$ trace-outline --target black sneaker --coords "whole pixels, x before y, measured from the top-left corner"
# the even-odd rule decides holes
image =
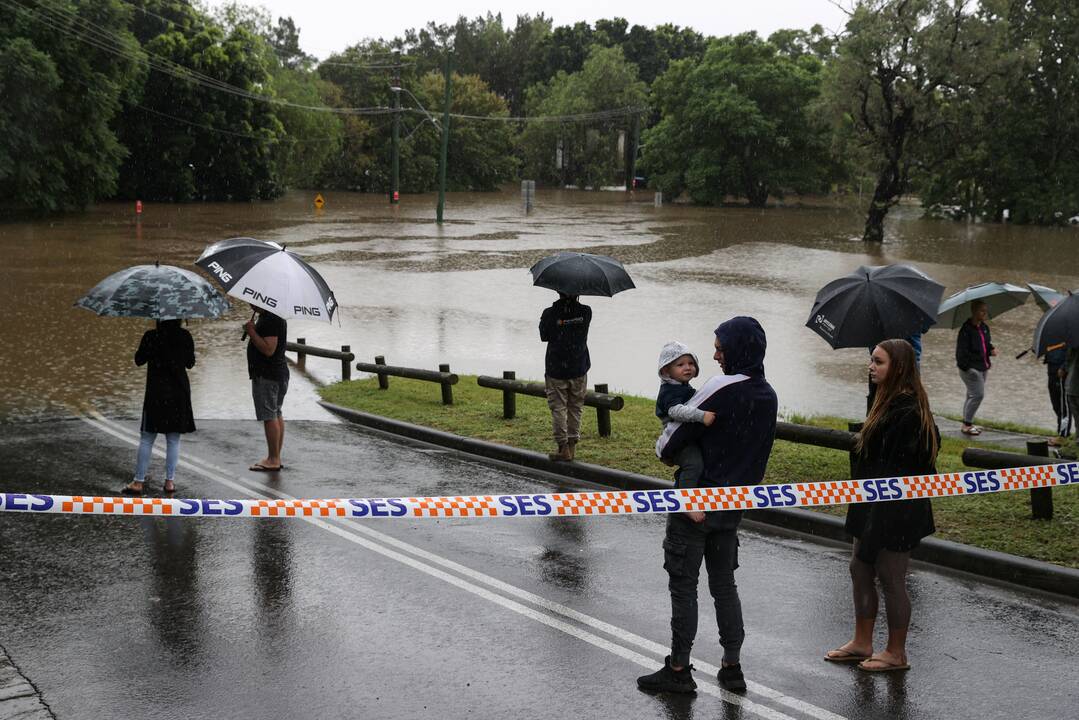
[[[746,692],[747,687],[741,667],[740,663],[728,666],[721,666],[718,675],[718,680],[721,686],[725,689],[732,692]]]
[[[692,677],[693,666],[689,665],[678,671],[673,670],[670,664],[670,656],[666,656],[664,663],[664,667],[654,673],[638,677],[637,681],[639,689],[648,692],[656,693],[660,692],[693,693],[696,689],[696,684]]]

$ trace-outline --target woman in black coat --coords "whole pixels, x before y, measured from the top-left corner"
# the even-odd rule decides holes
[[[147,374],[140,430],[141,434],[134,479],[122,489],[123,494],[142,495],[154,442],[158,433],[164,433],[166,437],[166,475],[163,490],[169,494],[175,490],[174,479],[179,458],[180,434],[195,431],[190,394],[190,385],[186,370],[195,365],[194,345],[190,333],[181,327],[180,320],[157,320],[156,328],[145,333],[135,354],[135,365],[147,365]]]
[[[853,640],[825,654],[825,659],[834,662],[857,662],[862,670],[877,672],[909,669],[905,647],[911,611],[906,575],[911,552],[922,539],[936,531],[929,499],[901,500],[850,505],[846,520],[846,531],[856,539],[850,569],[853,586],[855,627]],[[878,387],[873,405],[856,443],[853,478],[862,479],[934,474],[940,439],[920,377],[913,347],[904,340],[888,340],[877,345],[873,351],[870,366],[870,379]],[[882,652],[873,653],[873,633],[878,607],[876,579],[880,580],[884,594],[888,628],[887,646]]]

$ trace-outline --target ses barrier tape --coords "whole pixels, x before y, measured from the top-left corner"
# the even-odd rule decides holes
[[[784,507],[807,507],[982,494],[1079,484],[1079,462],[1070,462],[1040,466],[874,479],[686,489],[533,494],[351,499],[237,500],[68,496],[9,493],[0,493],[0,511],[31,513],[155,516],[278,518],[283,517],[408,518],[575,516],[645,514],[664,514],[688,511],[721,511]]]

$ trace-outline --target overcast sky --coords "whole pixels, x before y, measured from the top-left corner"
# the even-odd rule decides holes
[[[505,24],[513,28],[517,15],[545,13],[557,26],[618,16],[627,19],[630,25],[638,24],[650,27],[665,23],[691,27],[706,35],[720,36],[755,30],[764,37],[779,28],[808,28],[817,23],[831,30],[840,30],[844,23],[844,13],[828,0],[701,0],[671,4],[657,0],[624,0],[620,3],[565,0],[483,2],[479,0],[458,0],[454,2],[378,0],[245,0],[245,4],[262,5],[274,16],[292,16],[300,30],[301,45],[305,51],[324,59],[330,54],[366,38],[392,39],[410,28],[422,27],[428,22],[453,23],[460,14],[470,18],[491,13],[501,13]],[[223,4],[223,0],[205,0],[212,6]]]

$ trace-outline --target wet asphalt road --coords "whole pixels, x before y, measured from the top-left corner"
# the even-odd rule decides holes
[[[705,602],[694,660],[701,689],[696,697],[649,696],[636,691],[634,677],[660,666],[668,637],[668,606],[661,554],[661,517],[345,521],[177,519],[1,515],[0,520],[0,641],[59,718],[406,718],[427,717],[808,718],[1079,718],[1079,605],[916,567],[912,576],[915,613],[909,652],[913,668],[908,674],[872,676],[821,661],[822,653],[848,639],[850,606],[845,549],[743,529],[739,576],[748,635],[742,661],[752,688],[744,700],[721,693],[712,674],[720,656],[710,605]],[[552,486],[441,451],[406,445],[336,423],[291,422],[285,444],[287,469],[275,476],[247,472],[246,465],[259,457],[261,425],[252,421],[202,421],[199,432],[185,439],[178,497],[348,497],[544,492]],[[5,425],[0,436],[0,490],[70,494],[115,494],[133,467],[136,422],[101,419]]]

